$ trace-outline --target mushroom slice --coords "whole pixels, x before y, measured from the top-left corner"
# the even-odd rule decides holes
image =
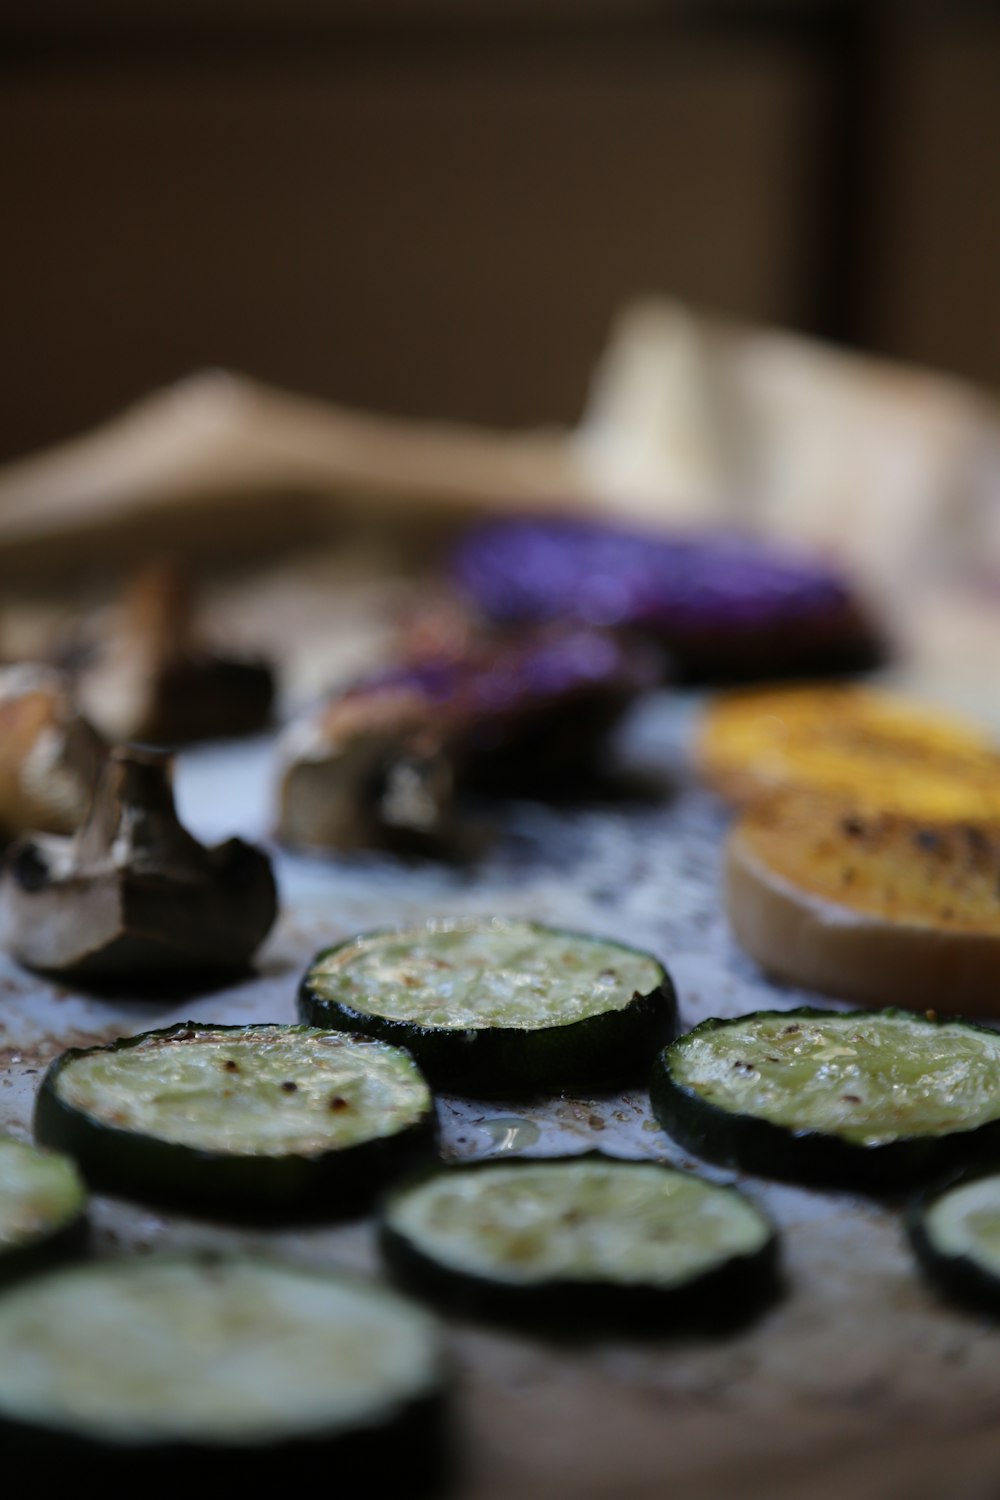
[[[11,849],[0,887],[0,922],[6,949],[28,967],[91,979],[127,981],[242,970],[275,921],[277,900],[270,862],[263,852],[235,838],[211,849],[201,845],[178,823],[166,754],[128,746],[111,752],[87,821],[73,839],[41,836],[22,839]]]
[[[200,640],[194,625],[194,599],[189,581],[175,566],[163,563],[149,566],[135,576],[117,624],[78,675],[79,700],[99,728],[113,741],[131,740],[168,745],[249,734],[268,725],[274,694],[273,670],[262,660],[224,655]]]
[[[401,662],[331,698],[288,730],[281,744],[280,837],[291,845],[324,849],[383,848],[452,854],[469,848],[469,827],[459,828],[456,800],[462,794],[539,796],[562,791],[595,772],[609,734],[631,700],[659,679],[660,663],[642,647],[636,649],[603,632],[577,627],[547,627],[456,642],[453,649],[414,658],[401,651]]]
[[[86,817],[107,754],[104,742],[73,704],[66,676],[50,667],[28,663],[0,668],[0,839],[5,841],[31,831],[65,835],[74,832]]]
[[[441,722],[435,722],[434,708],[409,686],[388,683],[384,688],[357,689],[322,705],[314,714],[291,725],[281,743],[280,834],[284,842],[301,849],[354,851],[365,849],[386,849],[397,853],[432,854],[460,852],[465,843],[456,808],[455,767]]]

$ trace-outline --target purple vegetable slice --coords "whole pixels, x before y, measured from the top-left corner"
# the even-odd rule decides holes
[[[471,532],[459,545],[453,558],[453,574],[462,594],[492,620],[503,623],[574,622],[590,626],[638,631],[665,643],[684,677],[734,679],[856,669],[874,664],[880,652],[872,629],[845,579],[825,562],[736,532],[644,534],[584,520],[542,519],[491,522]]]

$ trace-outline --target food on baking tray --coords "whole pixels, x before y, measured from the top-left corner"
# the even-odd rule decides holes
[[[655,1115],[674,1140],[707,1159],[763,1175],[878,1191],[895,1191],[980,1155],[1000,1159],[1000,1034],[984,1027],[891,1010],[838,1013],[803,1009],[754,1013],[734,1019],[707,1020],[666,1048],[656,1061],[650,1092]]]
[[[928,1191],[912,1205],[907,1216],[907,1233],[917,1259],[930,1280],[946,1294],[968,1304],[1000,1315],[1000,1171],[976,1171],[961,1175]]]
[[[649,1161],[627,1161],[593,1152],[583,1156],[514,1161],[481,1161],[470,1166],[439,1167],[389,1191],[379,1223],[382,1253],[403,1286],[467,1313],[566,1328],[575,1334],[616,1326],[648,1332],[734,1325],[762,1308],[778,1291],[778,1239],[764,1214],[738,1192]]]
[[[168,745],[248,734],[266,727],[270,719],[275,683],[270,665],[260,659],[227,655],[202,641],[193,626],[194,603],[189,582],[175,567],[157,564],[137,574],[119,617],[104,637],[76,651],[76,691],[83,710],[109,739]]]
[[[436,1087],[470,1096],[527,1095],[570,1087],[611,1088],[640,1079],[656,1050],[675,1033],[677,997],[665,966],[648,954],[615,942],[554,929],[530,922],[496,918],[437,920],[409,929],[383,930],[355,937],[317,955],[300,988],[300,1016],[310,1024],[369,1034],[409,1048]]]
[[[48,666],[28,664],[0,668],[0,840],[7,840],[32,830],[65,835],[77,829],[85,818],[104,764],[105,748],[101,738],[77,710],[70,695],[68,678]]]
[[[655,682],[659,669],[645,652],[630,651],[602,632],[579,627],[524,632],[501,639],[481,636],[428,657],[408,660],[335,696],[289,729],[281,744],[280,837],[293,846],[345,850],[374,847],[423,852],[449,852],[461,847],[463,838],[456,799],[461,791],[543,793],[591,770],[608,733],[635,695]]]
[[[148,982],[180,975],[214,975],[243,970],[276,918],[276,892],[269,860],[263,852],[235,838],[210,849],[199,844],[177,821],[169,775],[169,758],[160,752],[131,747],[111,751],[87,821],[73,838],[27,837],[12,847],[0,884],[0,918],[5,948],[28,967],[96,981]]]
[[[624,1160],[591,1153],[579,1157],[487,1162],[439,1168],[391,1190],[381,1209],[381,1249],[396,1276],[409,1288],[467,1312],[565,1326],[577,1333],[617,1325],[647,1331],[731,1324],[756,1311],[777,1292],[777,1240],[773,1229],[762,1213],[738,1192],[656,1163]]]
[[[34,1130],[39,1141],[74,1156],[88,1180],[111,1192],[222,1215],[264,1220],[287,1215],[335,1219],[358,1211],[370,1201],[388,1177],[434,1148],[437,1122],[430,1092],[418,1067],[406,1052],[380,1042],[306,1027],[274,1025],[216,1026],[189,1022],[96,1048],[66,1051],[48,1070],[37,1098]]]
[[[985,734],[959,720],[894,695],[848,686],[830,685],[737,691],[717,697],[706,710],[696,751],[698,767],[709,784],[728,799],[742,804],[767,791],[795,787],[851,797],[859,804],[909,813],[916,817],[970,819],[1000,817],[1000,754]]]
[[[66,1157],[48,1152],[5,1135],[0,1135],[0,1282],[23,1273],[37,1270],[80,1248],[86,1235],[86,1190],[73,1162]]]
[[[71,1479],[82,1491],[166,1496],[226,1493],[253,1480],[275,1493],[316,1486],[318,1473],[333,1476],[336,1489],[361,1494],[389,1492],[402,1482],[408,1493],[425,1494],[447,1459],[442,1359],[435,1325],[422,1309],[389,1290],[326,1271],[239,1256],[158,1255],[77,1266],[24,1282],[0,1298],[0,1442],[12,1472],[20,1462],[40,1495]]]
[[[843,577],[823,561],[733,532],[659,534],[631,532],[595,522],[553,519],[497,521],[473,530],[457,548],[452,569],[460,590],[491,619],[507,623],[569,620],[644,633],[667,646],[681,676],[689,680],[735,680],[865,668],[880,655],[872,625]]]
[[[751,805],[730,834],[725,869],[725,898],[728,917],[738,941],[769,974],[801,986],[871,1005],[891,1005],[1000,1016],[1000,823],[945,823],[859,810],[856,804],[789,791]]]

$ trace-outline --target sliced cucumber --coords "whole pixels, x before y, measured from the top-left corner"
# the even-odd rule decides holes
[[[35,1117],[36,1138],[75,1157],[88,1180],[108,1191],[221,1215],[259,1219],[280,1216],[340,1217],[365,1207],[388,1177],[434,1146],[437,1122],[428,1086],[409,1054],[382,1043],[305,1027],[273,1025],[219,1026],[190,1023],[142,1034],[103,1047],[68,1051],[49,1068],[38,1096]]]
[[[326,1273],[245,1258],[154,1257],[88,1264],[32,1279],[0,1298],[0,1437],[8,1463],[23,1458],[40,1493],[72,1473],[74,1486],[99,1480],[102,1491],[170,1495],[180,1483],[198,1495],[249,1477],[291,1488],[325,1473],[338,1490],[347,1484],[377,1493],[376,1481],[424,1481],[441,1457],[443,1432],[442,1370],[434,1325],[422,1310],[387,1290]]]
[[[434,1169],[391,1191],[382,1207],[380,1241],[389,1266],[405,1285],[460,1309],[490,1316],[569,1326],[581,1333],[615,1324],[636,1328],[730,1324],[756,1310],[777,1289],[777,1241],[765,1216],[738,1192],[656,1163],[627,1161],[592,1153],[580,1157],[486,1162]]]
[[[524,1095],[574,1087],[598,1089],[624,1085],[640,1077],[657,1049],[675,1033],[677,998],[664,965],[650,955],[615,942],[544,927],[535,923],[495,918],[432,921],[413,929],[383,930],[356,937],[317,955],[300,989],[300,1015],[310,1024],[366,1033],[408,1047],[436,1087],[468,1095]]]
[[[1000,1157],[1000,1034],[981,1026],[894,1010],[833,1013],[812,1008],[781,1012],[761,1012],[730,1020],[708,1020],[667,1047],[656,1061],[650,1094],[656,1117],[675,1140],[704,1157],[765,1175],[885,1191],[905,1187],[977,1155]]]
[[[919,1198],[907,1214],[907,1232],[918,1261],[930,1280],[946,1294],[968,1304],[1000,1316],[1000,1171],[965,1173]]]
[[[8,1136],[0,1136],[0,1281],[42,1267],[81,1247],[86,1235],[86,1190],[73,1162],[66,1157],[47,1152]]]

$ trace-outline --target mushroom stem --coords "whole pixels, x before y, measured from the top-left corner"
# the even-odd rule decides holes
[[[202,861],[205,853],[202,847],[178,822],[171,779],[172,756],[166,752],[143,746],[122,746],[111,750],[89,816],[77,837],[77,859],[82,864],[95,866],[109,859],[116,864],[129,862],[138,867],[175,867]]]

